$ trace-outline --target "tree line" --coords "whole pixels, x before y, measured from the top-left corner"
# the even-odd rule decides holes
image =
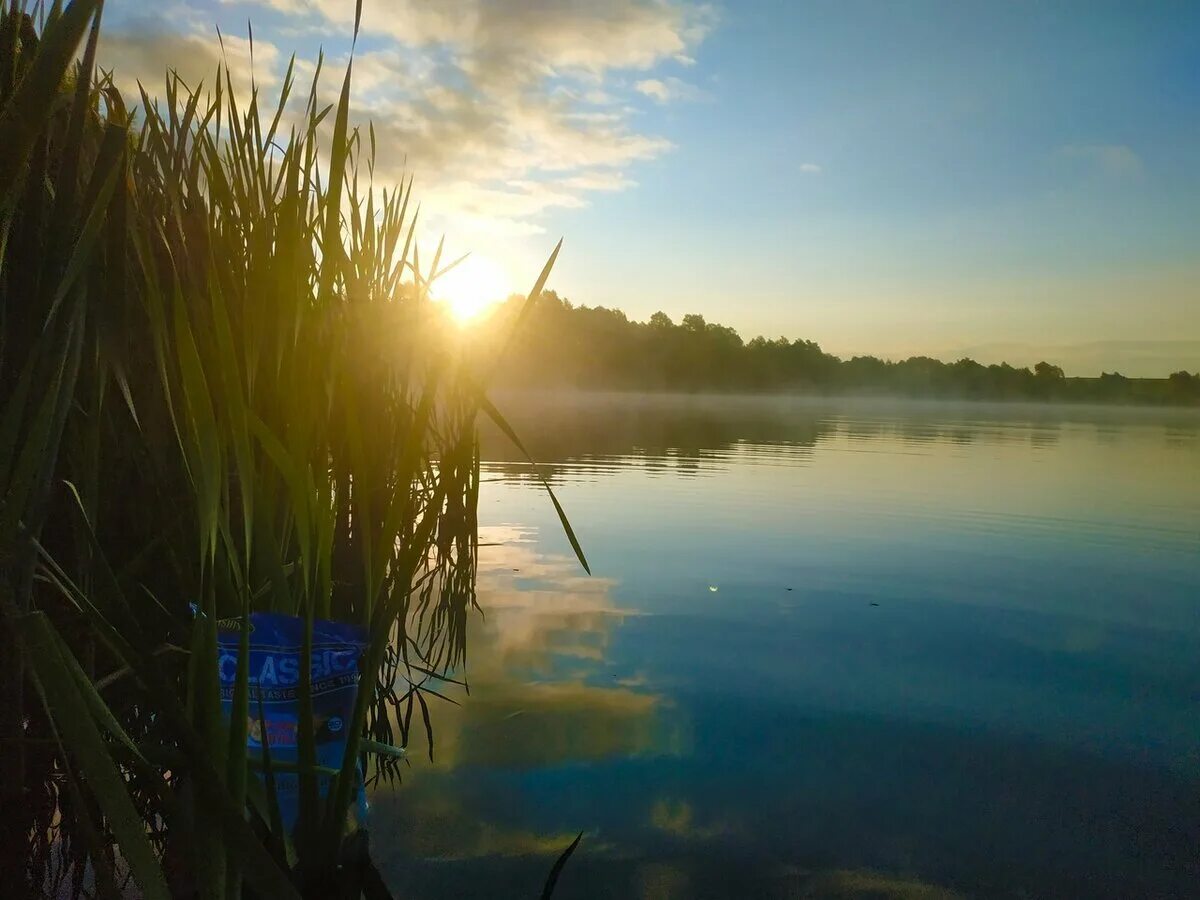
[[[989,400],[1021,400],[1200,405],[1200,372],[1179,371],[1163,379],[1130,378],[1113,371],[1095,378],[1066,377],[1062,368],[1044,360],[1031,368],[1002,363],[986,365],[969,358],[948,362],[920,355],[895,362],[867,355],[844,359],[826,352],[814,340],[756,337],[747,342],[730,326],[706,321],[701,314],[687,314],[677,323],[660,310],[644,322],[633,321],[622,310],[576,305],[552,292],[545,292],[516,334],[499,380],[513,387],[570,387],[625,390],[850,393]],[[514,318],[522,304],[520,297],[513,297],[496,312],[494,320]]]

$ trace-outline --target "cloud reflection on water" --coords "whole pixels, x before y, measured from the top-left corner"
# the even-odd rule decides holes
[[[404,855],[432,859],[558,854],[574,837],[574,833],[526,828],[512,822],[525,812],[499,804],[494,821],[480,804],[472,774],[487,770],[529,771],[556,765],[584,765],[609,759],[687,754],[691,740],[686,718],[665,695],[646,690],[644,678],[616,671],[606,660],[613,633],[635,612],[617,607],[611,595],[612,579],[581,576],[575,559],[538,554],[534,535],[517,525],[482,528],[478,588],[484,615],[472,617],[468,629],[470,695],[457,706],[434,701],[435,763],[416,761],[395,793],[386,787],[373,798],[373,832],[404,832]]]

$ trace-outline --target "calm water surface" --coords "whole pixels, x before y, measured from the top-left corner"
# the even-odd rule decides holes
[[[560,880],[557,898],[799,897],[803,896],[1186,897],[1200,891],[1200,414],[1184,412],[1012,406],[591,397],[504,400],[575,525],[595,574],[582,573],[530,468],[500,440],[486,440],[479,595],[487,617],[475,621],[469,637],[469,699],[435,706],[436,765],[416,752],[402,784],[374,798],[373,843],[391,887],[400,897],[537,897],[555,855],[582,829],[585,840]]]

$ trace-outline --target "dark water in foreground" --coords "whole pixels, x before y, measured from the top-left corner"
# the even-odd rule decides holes
[[[471,697],[460,707],[435,705],[436,766],[417,753],[401,787],[374,797],[374,851],[397,897],[537,897],[555,855],[582,829],[585,840],[560,880],[557,898],[803,897],[808,896],[1182,897],[1200,895],[1200,416],[1194,413],[1032,407],[587,399],[532,405],[504,402],[572,518],[596,574],[588,579],[574,563],[547,499],[508,447],[486,446],[480,601],[488,616],[470,634]]]

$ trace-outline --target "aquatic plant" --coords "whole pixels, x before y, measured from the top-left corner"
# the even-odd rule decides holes
[[[393,189],[373,185],[375,137],[350,123],[351,61],[334,104],[322,102],[320,60],[306,96],[295,98],[294,58],[274,106],[264,106],[257,88],[240,98],[225,67],[208,88],[168,75],[161,102],[143,91],[137,124],[108,75],[94,73],[101,4],[96,0],[55,4],[38,23],[19,2],[0,13],[0,387],[0,618],[3,624],[3,799],[7,810],[3,853],[33,894],[70,877],[78,893],[86,873],[98,895],[117,894],[126,868],[144,897],[194,890],[203,897],[358,894],[377,881],[348,820],[361,768],[390,776],[418,709],[433,753],[429,703],[465,661],[465,624],[474,596],[479,455],[473,422],[481,409],[512,433],[481,387],[496,363],[449,352],[428,286],[447,270],[439,247],[425,266],[419,258],[411,180]],[[294,833],[283,829],[272,785],[283,764],[247,753],[247,730],[258,714],[248,672],[249,613],[276,611],[303,618],[308,659],[314,620],[331,619],[368,627],[361,684],[341,768],[323,772],[315,761],[310,671],[299,667],[299,821]],[[228,721],[221,715],[216,623],[241,621],[241,650]],[[558,253],[556,247],[526,300],[535,304]],[[582,564],[587,564],[557,500],[550,496]]]

